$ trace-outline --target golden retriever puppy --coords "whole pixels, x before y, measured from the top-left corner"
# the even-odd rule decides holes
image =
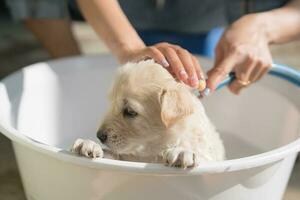
[[[146,162],[164,163],[170,166],[180,167],[184,168],[197,166],[200,162],[215,161],[220,161],[224,159],[224,147],[217,131],[206,115],[203,105],[197,97],[193,95],[190,88],[184,84],[176,81],[167,70],[152,60],[148,60],[137,63],[129,63],[120,68],[115,79],[110,95],[111,105],[98,131],[97,136],[104,145],[108,147],[110,153],[113,158],[122,160]],[[73,146],[73,151],[88,157],[103,157],[103,152],[100,146],[94,141],[78,139]]]

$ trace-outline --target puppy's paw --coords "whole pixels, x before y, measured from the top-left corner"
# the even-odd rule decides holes
[[[186,169],[187,168],[191,168],[197,166],[198,164],[196,160],[196,156],[194,152],[178,147],[174,147],[174,148],[167,149],[163,154],[163,158],[166,163],[166,165],[173,167],[177,167]]]
[[[93,158],[101,157],[102,158],[104,153],[100,145],[95,142],[91,140],[84,140],[80,138],[76,140],[71,150],[73,152],[77,153],[86,157]]]

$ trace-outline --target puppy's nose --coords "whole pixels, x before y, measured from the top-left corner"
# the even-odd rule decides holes
[[[107,139],[107,133],[103,130],[99,129],[101,130],[98,130],[97,135],[98,139],[103,143],[105,143]]]

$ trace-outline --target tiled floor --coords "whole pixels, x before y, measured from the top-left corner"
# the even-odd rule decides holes
[[[48,55],[43,50],[29,33],[25,31],[20,25],[14,25],[10,23],[5,23],[0,21],[0,78],[23,66],[39,61],[49,59]],[[8,139],[0,134],[0,200],[25,200],[24,195],[11,145]],[[108,52],[88,26],[84,24],[76,24],[74,28],[76,35],[80,41],[80,45],[84,53],[93,53]],[[300,68],[300,42],[293,42],[293,43],[277,47],[273,47],[273,55],[276,61]],[[295,166],[284,199],[287,200],[300,200],[300,161]]]

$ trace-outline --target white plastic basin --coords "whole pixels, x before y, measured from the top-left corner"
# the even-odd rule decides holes
[[[93,139],[97,142],[96,131],[108,103],[106,97],[113,75],[117,65],[111,56],[92,56],[88,57],[77,57],[35,64],[27,67],[5,78],[0,84],[0,131],[12,140],[23,183],[28,200],[112,200],[119,199],[126,200],[181,199],[244,200],[263,199],[278,200],[282,198],[297,153],[300,149],[300,88],[296,85],[300,80],[298,72],[292,71],[293,76],[277,73],[281,77],[290,78],[295,83],[273,76],[267,76],[260,82],[243,91],[240,96],[234,96],[225,89],[220,90],[203,101],[206,107],[208,114],[220,132],[225,144],[228,160],[218,163],[204,164],[194,170],[183,170],[166,167],[162,165],[104,159],[93,160],[81,157],[75,156],[68,151],[77,137]]]

